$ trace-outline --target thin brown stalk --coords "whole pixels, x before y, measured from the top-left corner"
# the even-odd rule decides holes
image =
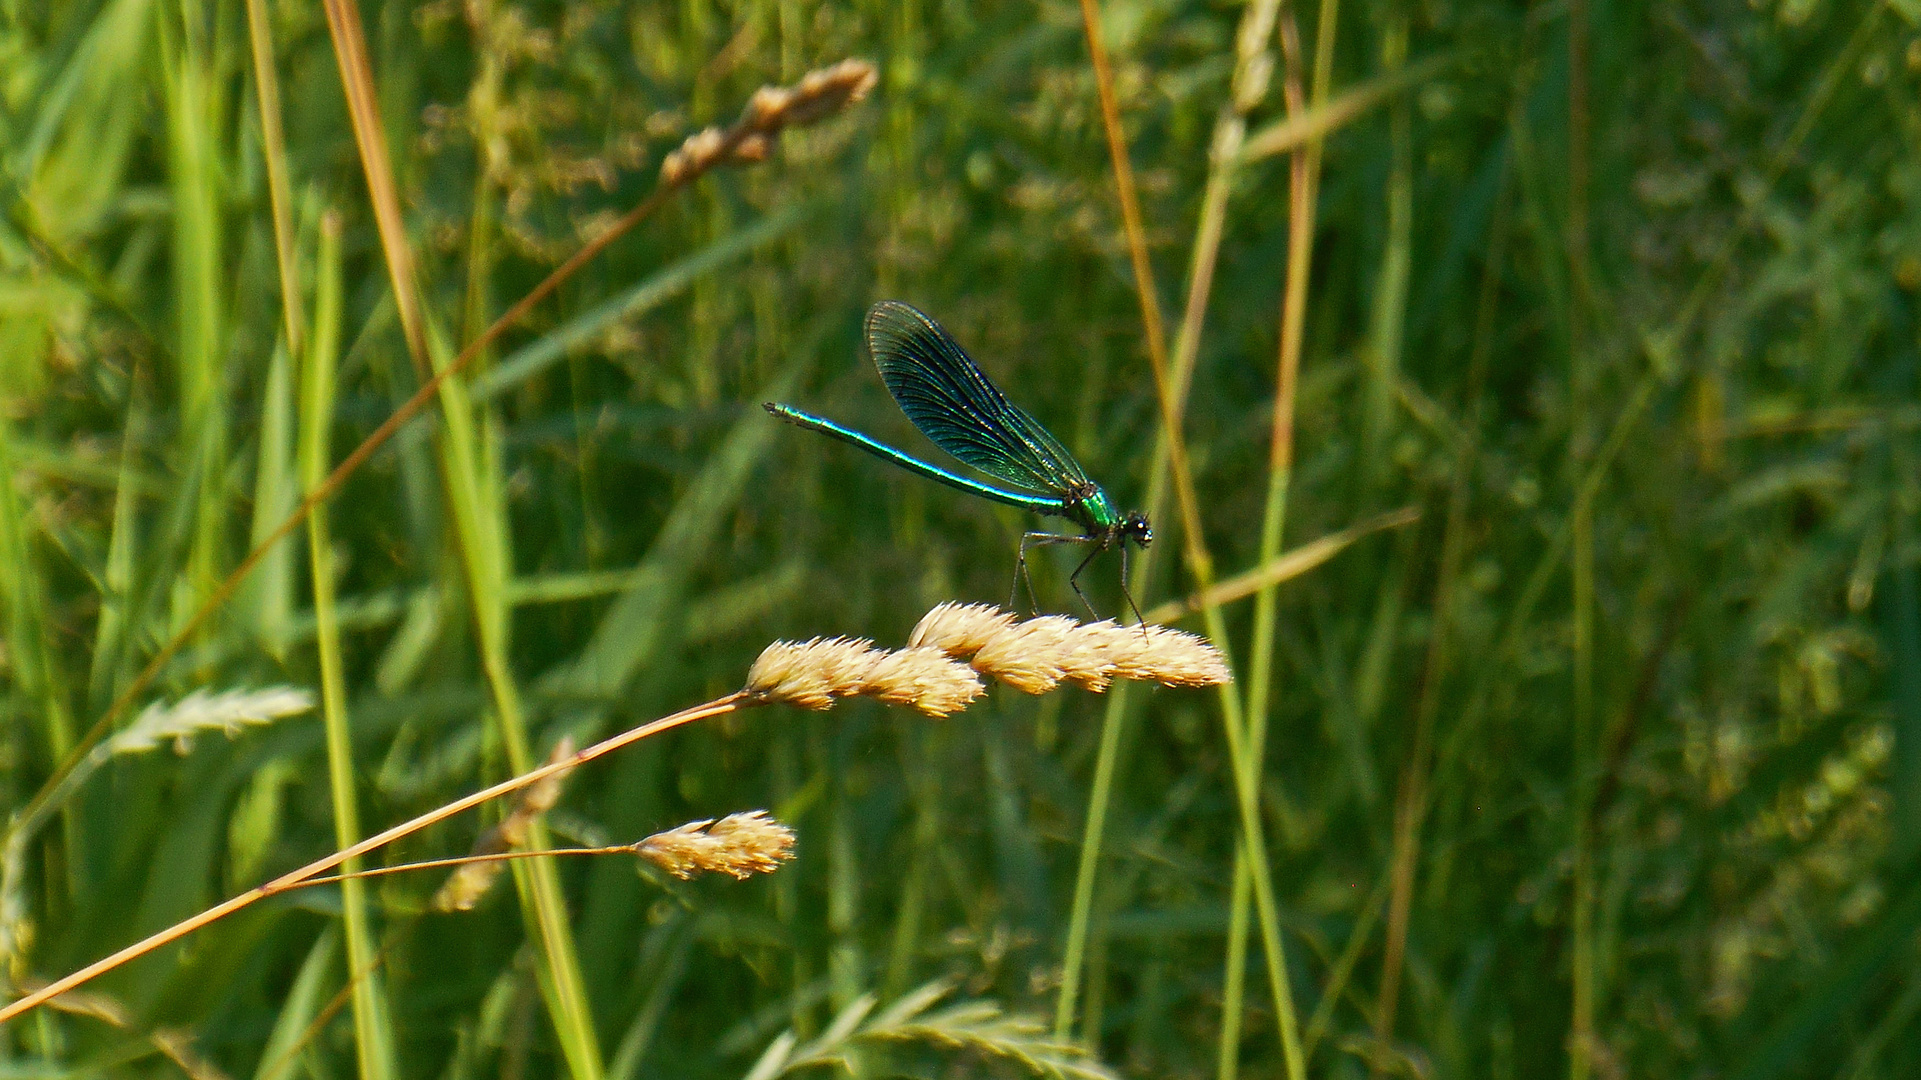
[[[473,453],[474,422],[460,383],[450,383],[440,397],[444,438],[438,445],[440,470],[475,628],[482,669],[489,692],[493,725],[499,736],[510,772],[524,772],[533,766],[518,690],[508,669],[498,575],[497,537],[477,508],[487,503],[477,490],[482,480]],[[366,64],[355,0],[329,0],[327,7],[363,169],[409,353],[421,378],[429,378],[439,357],[429,354],[411,247],[404,231],[391,161],[379,133],[380,118],[372,71]],[[565,906],[551,863],[516,868],[523,920],[541,965],[543,998],[570,1075],[577,1080],[599,1080],[603,1066]],[[526,822],[527,844],[536,850],[549,846],[537,814]]]
[[[1103,128],[1110,153],[1149,354],[1150,366],[1163,423],[1166,450],[1182,522],[1184,551],[1204,590],[1212,583],[1212,561],[1206,549],[1183,436],[1184,395],[1177,395],[1168,357],[1162,312],[1149,256],[1137,188],[1119,116],[1110,63],[1100,33],[1096,0],[1079,0],[1096,83]]]
[[[446,381],[464,371],[488,346],[589,261],[659,208],[686,179],[663,184],[601,235],[583,247],[496,320],[449,364],[436,373],[335,467],[322,483],[311,490],[284,520],[254,547],[126,686],[24,808],[11,828],[35,830],[51,808],[50,796],[59,791],[66,776],[129,709],[214,613],[232,598],[254,568],[276,544],[300,528],[315,507],[334,496],[354,472],[430,403]]]
[[[1293,458],[1295,401],[1302,348],[1315,223],[1321,142],[1312,137],[1290,160],[1288,251],[1281,309],[1275,395],[1271,420],[1269,471],[1258,560],[1262,564],[1277,561],[1284,533]],[[1257,586],[1250,677],[1247,694],[1248,752],[1245,767],[1252,771],[1242,786],[1257,785],[1264,752],[1271,681],[1279,580],[1269,580]],[[1238,853],[1231,900],[1223,1031],[1218,1074],[1225,1080],[1231,1080],[1238,1070],[1234,1041],[1243,991],[1249,893],[1258,894],[1260,883],[1244,864],[1248,852]],[[1283,93],[1289,116],[1302,116],[1308,108],[1302,85],[1303,64],[1295,12],[1290,7],[1280,21],[1284,68]],[[1288,1048],[1291,1066],[1297,1058],[1305,1069],[1305,1053],[1297,1041]],[[1322,18],[1328,21],[1327,52],[1331,52],[1332,3],[1323,5]],[[1314,106],[1324,104],[1326,87],[1317,80]]]
[[[514,861],[552,856],[634,855],[634,844],[594,847],[554,847],[537,850],[513,850],[481,853],[394,864],[310,878],[272,889],[268,895],[299,889],[388,876],[408,872],[495,865]]]
[[[1206,546],[1183,433],[1185,390],[1183,375],[1169,371],[1157,297],[1152,277],[1138,197],[1112,84],[1112,75],[1100,33],[1098,12],[1094,0],[1081,0],[1084,28],[1095,73],[1103,127],[1112,160],[1146,332],[1151,369],[1162,421],[1168,472],[1173,481],[1181,519],[1183,553],[1204,597],[1214,584],[1212,560]],[[1256,772],[1249,757],[1240,695],[1223,684],[1220,696],[1224,728],[1233,769],[1242,834],[1241,845],[1251,870],[1269,979],[1290,1080],[1305,1080],[1305,1064],[1300,1055],[1298,1023],[1287,978],[1284,949],[1279,932],[1279,917],[1267,861],[1263,822],[1260,817]],[[1217,604],[1202,609],[1207,633],[1224,654],[1228,651],[1224,622]],[[1056,1026],[1071,1013],[1071,997],[1064,983]]]
[[[0,1025],[129,961],[181,938],[250,905],[386,845],[488,801],[572,769],[654,735],[699,720],[726,714],[757,703],[749,693],[737,692],[647,723],[588,747],[567,758],[554,761],[444,805],[278,877],[126,947],[0,1008]]]
[[[382,243],[403,334],[420,378],[431,377],[424,318],[417,291],[413,259],[400,212],[400,200],[393,181],[387,144],[365,44],[365,37],[356,0],[322,0],[345,92],[356,143],[360,150],[376,224]]]

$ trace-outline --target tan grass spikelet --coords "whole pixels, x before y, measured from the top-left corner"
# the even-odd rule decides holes
[[[877,70],[865,60],[851,59],[808,73],[793,87],[764,86],[754,93],[733,129],[724,130],[712,126],[690,136],[663,160],[660,175],[662,183],[675,184],[718,165],[764,162],[771,150],[773,138],[784,128],[809,126],[862,100],[877,82]]]
[[[1139,628],[1112,638],[1106,653],[1114,664],[1113,677],[1156,682],[1169,687],[1198,687],[1232,683],[1232,674],[1217,648],[1200,636],[1158,625],[1148,625],[1143,634]]]
[[[741,119],[742,125],[758,132],[774,132],[783,127],[811,125],[863,99],[877,83],[878,75],[873,65],[865,60],[848,59],[831,66],[809,72],[793,88],[763,87],[753,95]]]
[[[912,647],[882,654],[867,674],[862,692],[891,704],[907,705],[936,718],[943,718],[964,708],[984,692],[980,679],[969,667],[951,660],[943,650],[930,647]]]
[[[648,837],[632,845],[635,853],[679,879],[689,879],[702,872],[720,872],[743,880],[757,873],[771,873],[793,857],[795,834],[791,828],[769,817],[765,809],[732,814],[719,820],[707,819],[693,822]]]
[[[1122,626],[1109,619],[1085,625],[1065,616],[1043,616],[1018,623],[1013,615],[992,606],[942,603],[926,614],[909,637],[912,645],[938,648],[957,659],[970,657],[973,668],[1030,695],[1049,692],[1064,680],[1094,692],[1103,692],[1114,678],[1156,682],[1180,688],[1231,683],[1232,675],[1218,649],[1199,636],[1157,625]]]
[[[1124,627],[1109,619],[1098,622],[1079,626],[1069,636],[1062,656],[1059,661],[1062,679],[1093,692],[1100,693],[1106,690],[1117,671],[1114,653],[1123,646],[1119,639],[1124,636],[1141,637],[1137,627]]]
[[[912,648],[891,652],[874,648],[865,639],[814,639],[804,643],[776,642],[764,650],[749,671],[745,692],[765,703],[779,702],[816,710],[828,709],[839,697],[872,696],[890,704],[910,706],[933,717],[944,717],[962,709],[982,693],[982,684],[973,670],[932,648]]]
[[[765,648],[749,670],[744,690],[763,701],[784,703],[814,710],[830,709],[836,698],[858,694],[866,674],[881,654],[868,640],[839,638],[817,638],[801,643],[778,641]]]
[[[1018,624],[992,637],[975,653],[972,662],[976,669],[1022,692],[1038,695],[1052,691],[1063,677],[1063,662],[1069,651],[1069,641],[1079,624],[1072,618],[1057,615],[1037,617]]]
[[[973,656],[990,641],[1012,628],[1016,622],[1015,615],[988,604],[965,604],[946,602],[934,606],[918,623],[909,636],[908,643],[910,647],[926,646],[936,648],[957,659],[966,659]]]

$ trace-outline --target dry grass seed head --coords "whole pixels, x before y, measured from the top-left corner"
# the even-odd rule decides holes
[[[760,873],[770,873],[793,857],[794,830],[768,816],[765,809],[733,814],[717,821],[710,819],[696,821],[649,837],[634,845],[634,852],[677,878],[688,879],[701,872],[724,872],[739,880]]]
[[[780,702],[816,710],[830,709],[835,698],[859,693],[868,671],[882,654],[866,640],[841,638],[815,639],[802,643],[778,641],[765,648],[749,670],[745,690],[765,702]]]
[[[867,673],[863,692],[890,704],[907,705],[935,718],[943,718],[966,707],[984,691],[981,681],[972,669],[951,659],[940,649],[928,647],[912,647],[881,654]]]
[[[1218,649],[1200,636],[1157,625],[1151,625],[1113,637],[1107,652],[1114,665],[1114,677],[1156,682],[1172,687],[1196,687],[1232,683],[1232,675]]]
[[[946,602],[935,606],[919,622],[909,636],[910,647],[930,647],[939,649],[950,656],[963,659],[973,656],[990,641],[1012,628],[1016,620],[1014,615],[989,604],[961,604]]]
[[[711,126],[689,137],[663,160],[660,175],[662,183],[677,184],[719,165],[754,163],[766,160],[772,148],[772,138],[785,128],[809,126],[863,99],[877,82],[877,71],[868,61],[851,59],[806,74],[795,87],[762,87],[751,97],[735,128],[730,132]]]
[[[810,125],[863,99],[877,83],[877,71],[871,63],[858,59],[848,59],[829,67],[809,72],[792,88],[764,87],[755,93],[741,119],[742,125],[756,131],[772,132],[784,127]]]
[[[991,638],[974,656],[972,662],[976,669],[1022,692],[1038,695],[1051,691],[1061,680],[1070,637],[1079,624],[1072,618],[1055,615],[1030,619]]]
[[[1139,637],[1139,629],[1120,626],[1110,619],[1077,627],[1069,637],[1060,663],[1062,679],[1093,692],[1105,692],[1116,670],[1113,653],[1120,638],[1124,636]]]

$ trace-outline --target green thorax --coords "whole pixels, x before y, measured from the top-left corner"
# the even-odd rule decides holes
[[[1109,532],[1120,524],[1120,514],[1104,491],[1097,485],[1089,483],[1085,489],[1075,493],[1071,501],[1067,503],[1065,515],[1083,527],[1090,534]]]

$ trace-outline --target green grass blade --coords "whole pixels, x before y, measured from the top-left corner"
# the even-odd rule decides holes
[[[224,485],[227,441],[224,237],[220,202],[221,147],[217,120],[222,108],[215,75],[198,24],[175,26],[172,13],[162,13],[160,23],[167,88],[168,176],[174,217],[171,246],[176,369],[180,398],[180,452],[198,476],[192,538],[186,574],[173,595],[174,619],[183,621],[220,580],[226,559],[226,529],[230,512]]]
[[[336,843],[344,849],[361,839],[344,670],[334,606],[334,566],[327,504],[316,505],[307,521],[328,766]],[[339,345],[341,256],[338,227],[330,221],[322,227],[313,336],[303,378],[299,441],[300,473],[309,491],[323,481],[331,466],[329,443],[335,405],[334,372]],[[395,1075],[391,1023],[363,881],[351,878],[340,884],[360,1080],[388,1080]],[[352,874],[361,867],[358,859],[343,864],[342,873]]]
[[[440,390],[442,434],[435,447],[458,540],[467,595],[472,607],[483,673],[510,771],[522,773],[537,765],[517,682],[508,661],[509,606],[506,599],[511,570],[498,469],[463,381],[452,378]],[[538,946],[540,985],[568,1066],[575,1080],[599,1080],[604,1067],[557,870],[549,860],[515,861],[512,870],[532,936]],[[436,322],[428,320],[428,343],[436,370],[453,359]],[[544,824],[537,819],[529,829],[527,849],[540,850],[552,845]]]
[[[275,347],[263,393],[255,472],[250,542],[255,546],[283,521],[294,506],[296,490],[292,443],[294,405],[289,351],[284,347]],[[287,646],[294,602],[294,551],[291,537],[277,544],[263,557],[249,581],[246,594],[253,629],[269,655],[280,656]]]
[[[290,1080],[302,1063],[301,1059],[313,1041],[311,1027],[326,1001],[327,988],[335,981],[334,962],[339,946],[338,934],[330,926],[314,942],[277,1011],[272,1029],[253,1075],[253,1080]]]

